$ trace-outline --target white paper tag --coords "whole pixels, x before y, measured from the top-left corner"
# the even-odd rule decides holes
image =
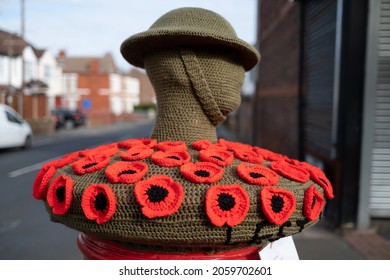
[[[289,237],[282,238],[276,241],[270,243],[264,248],[259,252],[260,258],[262,260],[299,260],[298,252],[297,251],[292,236],[287,236]]]

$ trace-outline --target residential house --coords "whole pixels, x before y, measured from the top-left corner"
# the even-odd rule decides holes
[[[19,36],[0,29],[0,103],[4,103],[11,106],[22,115],[25,119],[33,121],[42,120],[50,116],[50,111],[54,106],[54,102],[55,96],[61,94],[61,70],[53,54],[49,51],[44,49],[42,50],[36,48]]]
[[[18,111],[23,115],[23,102],[22,81],[23,79],[22,74],[23,56],[27,61],[33,50],[21,37],[3,30],[0,30],[0,103],[8,104]]]
[[[107,54],[102,57],[70,57],[66,56],[65,52],[61,50],[58,59],[63,69],[63,89],[64,93],[60,102],[60,105],[66,108],[73,109],[77,108],[83,111],[88,115],[89,123],[91,126],[98,125],[109,124],[124,115],[132,113],[135,105],[139,104],[140,88],[138,79],[121,74],[117,69],[111,54]]]
[[[139,104],[145,105],[156,104],[156,97],[154,89],[146,73],[143,69],[136,68],[132,68],[129,73],[128,75],[131,77],[138,79],[140,84],[140,95]]]
[[[53,110],[56,106],[56,99],[60,97],[63,93],[63,89],[62,68],[58,62],[56,56],[51,52],[47,50],[36,50],[35,52],[38,59],[38,76],[41,81],[47,85],[47,89],[46,93],[48,98],[48,107],[49,111]]]

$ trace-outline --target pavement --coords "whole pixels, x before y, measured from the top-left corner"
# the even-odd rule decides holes
[[[300,233],[293,236],[300,260],[390,260],[390,239],[380,233],[375,225],[367,231],[358,231],[352,230],[345,232],[336,229],[332,229],[327,223],[325,218],[312,227],[305,230]]]

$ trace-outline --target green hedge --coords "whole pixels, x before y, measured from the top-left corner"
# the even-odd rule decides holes
[[[148,103],[150,104],[141,104],[134,106],[134,110],[137,111],[145,111],[151,109],[155,110],[157,109],[157,105],[153,103]]]

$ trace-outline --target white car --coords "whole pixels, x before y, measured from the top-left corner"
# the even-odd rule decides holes
[[[33,138],[33,133],[31,128],[29,124],[15,111],[10,107],[4,104],[0,104],[0,148],[10,148],[14,147],[29,148],[31,147]]]

